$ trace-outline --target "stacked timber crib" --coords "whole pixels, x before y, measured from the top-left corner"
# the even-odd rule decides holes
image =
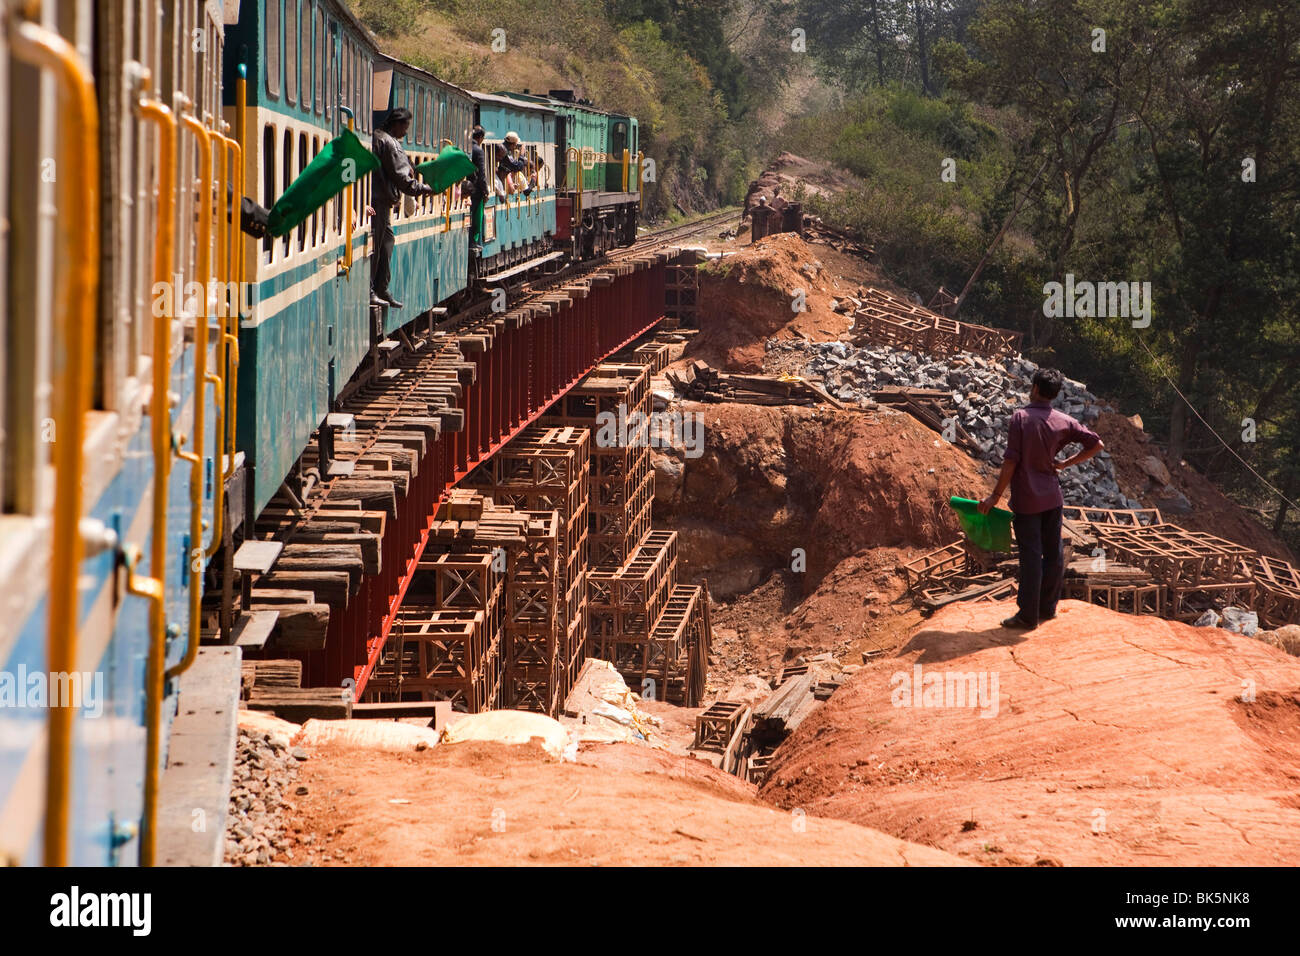
[[[1062,595],[1127,614],[1156,616],[1192,623],[1207,611],[1230,606],[1254,610],[1262,627],[1275,628],[1300,623],[1300,570],[1290,563],[1206,532],[1191,530],[1166,522],[1158,509],[1107,509],[1066,506],[1063,511],[1063,535],[1066,541],[1066,563]],[[960,540],[900,565],[915,600],[923,608],[931,611],[955,602],[1001,600],[1015,594],[1015,554],[990,554]]]
[[[649,375],[658,350],[636,352],[647,364],[603,362],[542,418],[469,473],[438,508],[423,556],[365,692],[367,702],[448,700],[456,710],[475,712],[503,707],[559,715],[587,656],[610,660],[635,691],[693,707],[704,694],[711,634],[706,588],[677,581],[676,534],[650,528],[653,482],[648,446],[634,422],[650,410]],[[616,424],[631,417],[632,427],[624,432]]]
[[[670,249],[629,256],[530,296],[505,313],[472,312],[426,331],[407,327],[371,344],[372,363],[346,384],[305,451],[266,504],[255,499],[266,490],[248,492],[247,514],[262,510],[257,521],[230,522],[240,531],[209,570],[208,603],[204,640],[240,644],[246,658],[301,660],[303,687],[336,697],[346,687],[358,701],[390,646],[394,630],[414,627],[403,608],[414,580],[427,572],[426,551],[448,491],[525,429],[600,362],[641,337],[661,321],[665,267],[681,250]],[[499,706],[509,695],[506,674],[509,656],[498,646],[495,678],[491,668],[492,610],[504,616],[510,601],[503,580],[499,611],[484,596],[481,641],[470,649],[488,659],[475,678],[460,672],[464,705]],[[474,644],[465,622],[442,613],[424,633],[460,629],[462,640]]]
[[[855,310],[851,335],[856,344],[873,344],[914,351],[947,354],[959,352],[973,352],[996,357],[1018,355],[1024,333],[954,320],[881,289],[875,287],[867,289],[861,306]]]

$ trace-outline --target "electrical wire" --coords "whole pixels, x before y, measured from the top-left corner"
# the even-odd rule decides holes
[[[1229,452],[1264,485],[1292,508],[1300,511],[1300,505],[1293,501],[1265,478],[1227,442],[1221,437],[1177,386],[1166,370],[1164,364],[1151,350],[1140,336],[1137,340],[1152,360],[1160,374],[1168,383],[1173,390],[1195,416],[1223,447]]]

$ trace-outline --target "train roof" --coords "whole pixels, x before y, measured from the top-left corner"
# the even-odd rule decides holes
[[[476,100],[506,105],[521,109],[525,109],[554,114],[556,110],[544,101],[537,101],[530,97],[523,97],[508,93],[491,93],[472,91],[471,94]]]
[[[543,104],[557,111],[561,109],[578,110],[605,116],[627,116],[631,114],[613,112],[599,108],[588,102],[583,101],[562,99],[548,95],[542,95],[529,93],[505,92],[500,92],[494,95],[513,98],[539,104]]]
[[[383,65],[390,66],[405,73],[416,75],[432,84],[442,87],[460,94],[467,98],[472,98],[479,95],[441,78],[430,72],[381,51],[376,54],[376,65],[380,65],[382,61],[387,61]]]

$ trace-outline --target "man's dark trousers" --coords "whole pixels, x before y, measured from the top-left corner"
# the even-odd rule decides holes
[[[1062,507],[1057,507],[1040,513],[1014,515],[1014,525],[1019,553],[1018,615],[1027,625],[1036,626],[1041,620],[1055,616],[1062,585],[1064,565],[1063,547],[1061,539],[1062,521]]]
[[[391,261],[395,240],[391,222],[392,210],[388,208],[376,208],[372,221],[372,232],[375,242],[375,250],[372,262],[372,280],[371,287],[372,293],[383,298],[388,297],[391,274]]]

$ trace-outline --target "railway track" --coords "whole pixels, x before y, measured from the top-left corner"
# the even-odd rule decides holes
[[[537,299],[613,265],[660,252],[676,244],[740,219],[739,209],[726,209],[689,222],[651,231],[640,237],[634,246],[622,248],[600,258],[573,265],[544,277],[520,283],[508,292],[506,311],[516,310]],[[414,342],[403,333],[402,351],[390,359],[390,365],[401,362],[408,353],[419,352],[427,359],[449,349],[458,349],[459,336],[478,334],[498,320],[502,312],[492,310],[492,296],[484,295],[469,306],[432,324],[428,332],[417,336]],[[394,401],[391,412],[372,429],[362,444],[362,455],[367,454],[392,420],[400,416],[405,405],[420,384],[418,379],[405,378],[391,383],[388,390]],[[339,394],[336,405],[342,407],[351,399],[375,385],[381,370],[376,363],[354,378]],[[310,518],[329,497],[333,480],[317,474],[315,507],[304,502],[303,519]],[[303,472],[300,458],[298,472]]]

